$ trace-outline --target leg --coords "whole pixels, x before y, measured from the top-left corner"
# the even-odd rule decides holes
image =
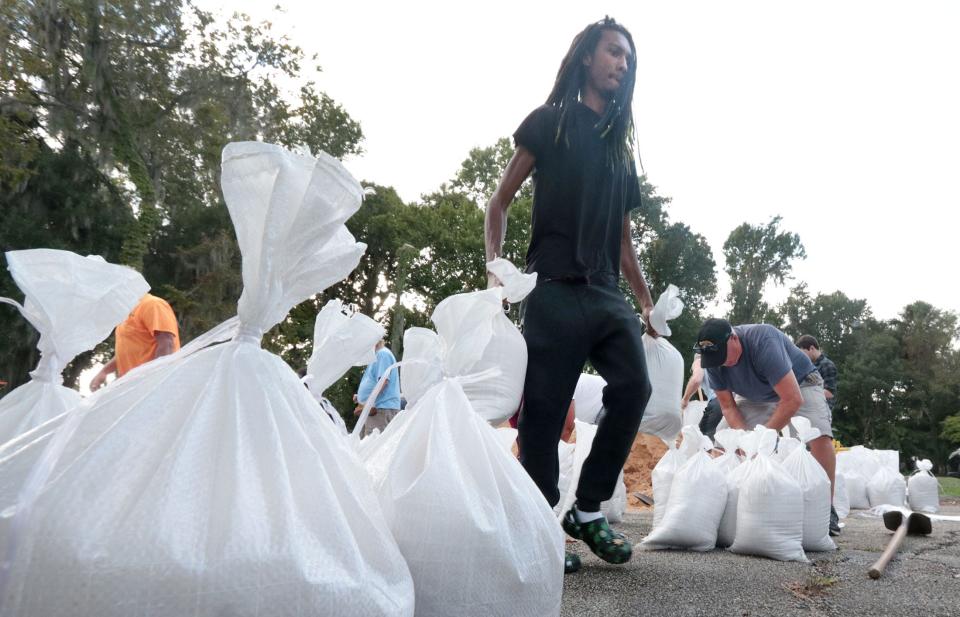
[[[521,463],[544,495],[550,505],[555,506],[560,500],[558,485],[559,474],[558,445],[572,397],[586,358],[583,314],[570,285],[562,282],[541,283],[528,298],[523,312],[524,336],[527,344],[528,360],[524,391],[524,406],[518,421],[518,440]]]
[[[810,451],[813,456],[825,470],[831,482],[831,496],[833,493],[835,478],[836,457],[832,437],[828,436],[821,436],[809,442]]]
[[[601,420],[590,452],[583,466],[577,492],[578,507],[583,511],[598,511],[600,503],[612,496],[621,471],[635,439],[647,403],[651,393],[641,335],[640,321],[617,289],[593,288],[596,301],[592,303],[593,323],[599,335],[590,353],[591,362],[608,384],[603,393],[603,401],[606,412]]]
[[[833,447],[832,420],[831,413],[826,401],[822,386],[823,382],[819,373],[814,372],[802,381],[799,388],[804,401],[796,414],[809,420],[812,427],[820,431],[821,436],[809,442],[810,452],[826,471],[831,483],[831,495],[834,489],[836,458],[835,451]]]

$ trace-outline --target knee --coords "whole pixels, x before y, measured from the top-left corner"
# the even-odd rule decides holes
[[[652,387],[647,375],[640,375],[633,378],[612,384],[608,384],[604,391],[603,397],[604,405],[608,408],[618,407],[623,405],[638,406],[642,409],[646,407],[652,393]]]

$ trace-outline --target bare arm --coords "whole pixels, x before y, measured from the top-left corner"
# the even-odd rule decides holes
[[[518,146],[506,168],[495,191],[487,204],[485,216],[485,238],[486,258],[488,262],[502,255],[507,223],[507,211],[519,188],[533,170],[535,162],[535,156],[523,146]]]
[[[107,376],[116,372],[116,358],[112,358],[94,377],[91,381],[90,386],[90,391],[96,391],[104,385]]]
[[[704,378],[704,374],[703,370],[700,366],[699,361],[695,360],[693,364],[693,368],[691,376],[688,382],[681,401],[681,408],[685,408],[687,404],[697,390],[699,389]]]
[[[158,358],[162,356],[169,355],[174,352],[174,343],[175,339],[173,333],[159,331],[155,331],[154,336],[156,344],[156,351],[154,357],[154,359]]]
[[[724,417],[731,428],[745,430],[749,429],[748,428],[742,414],[736,404],[732,394],[729,390],[716,390],[715,393]]]
[[[620,264],[623,275],[634,293],[641,307],[642,313],[647,329],[647,333],[654,337],[659,336],[651,326],[649,320],[653,307],[652,297],[639,265],[639,260],[632,241],[630,217],[628,213],[624,218],[622,227],[621,250]]]
[[[798,383],[792,369],[776,384],[774,385],[774,389],[780,400],[766,426],[776,430],[780,430],[784,428],[795,414],[799,408],[803,401]]]

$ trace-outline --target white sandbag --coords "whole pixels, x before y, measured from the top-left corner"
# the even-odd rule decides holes
[[[518,430],[511,427],[501,427],[497,429],[498,436],[501,440],[501,443],[506,450],[512,454],[513,448],[517,440]]]
[[[683,310],[684,304],[680,298],[679,290],[674,284],[669,284],[664,292],[659,296],[650,316],[650,323],[653,328],[660,336],[669,337],[672,333],[668,323],[669,321],[679,317]]]
[[[804,445],[794,448],[782,463],[787,472],[797,481],[803,493],[803,550],[816,552],[836,550],[836,546],[829,535],[831,500],[831,482],[825,471]],[[802,442],[806,444],[820,436],[820,429],[813,428],[807,418],[796,416],[790,422]]]
[[[560,457],[560,480],[558,484],[561,498],[553,511],[561,518],[573,505],[576,500],[576,493],[583,465],[591,451],[598,427],[593,424],[575,420],[575,428],[576,440],[575,444],[565,444],[561,441],[558,445],[558,453]],[[601,511],[610,523],[620,522],[626,509],[626,490],[623,473],[621,469],[614,493],[609,500],[601,502]],[[572,448],[572,457],[570,453]]]
[[[83,257],[68,251],[48,249],[8,251],[5,255],[11,276],[26,296],[23,305],[11,299],[0,297],[0,303],[13,305],[40,332],[38,347],[41,355],[37,366],[30,374],[32,379],[0,399],[0,445],[74,407],[82,399],[76,390],[63,387],[62,370],[79,354],[89,350],[109,336],[114,327],[124,319],[148,290],[149,286],[139,273],[130,268],[109,263],[96,256]]]
[[[801,440],[793,437],[780,437],[778,443],[776,452],[774,455],[775,460],[779,462],[783,462],[797,449],[801,447]]]
[[[496,427],[515,414],[520,404],[526,372],[527,350],[523,336],[503,311],[503,301],[518,302],[528,295],[536,283],[536,274],[523,274],[507,260],[499,258],[487,264],[487,268],[502,282],[502,286],[475,292],[459,294],[444,299],[436,308],[432,316],[438,334],[446,348],[444,372],[448,375],[480,375],[492,368],[498,370],[496,375],[461,384],[476,413]],[[400,380],[409,404],[416,401],[424,389],[422,383],[433,383],[425,370],[408,366]]]
[[[849,505],[851,509],[870,509],[867,487],[868,480],[858,473],[842,473],[836,475],[843,475],[847,490]]]
[[[678,448],[673,440],[666,441],[668,449],[655,466],[651,473],[652,490],[654,499],[653,529],[657,527],[665,515],[675,474],[690,457],[701,449],[703,443],[699,440],[690,440],[684,439]]]
[[[707,403],[706,401],[691,400],[683,410],[682,422],[683,426],[695,426],[699,427],[704,414]]]
[[[742,463],[741,459],[737,452],[741,439],[747,432],[740,430],[727,428],[717,431],[714,436],[714,440],[720,448],[724,451],[722,455],[711,460],[721,471],[725,476]]]
[[[564,541],[560,525],[541,493],[515,457],[506,451],[497,433],[473,408],[456,379],[445,379],[429,389],[406,413],[408,419],[398,427],[391,423],[365,459],[387,519],[415,580],[417,616],[454,615],[467,617],[559,615],[563,580]]]
[[[880,465],[880,461],[874,451],[862,446],[853,446],[847,450],[839,452],[837,456],[836,471],[844,475],[851,509],[866,509],[870,507],[869,499],[867,491],[867,484]]]
[[[845,474],[839,473],[835,473],[834,484],[833,505],[839,519],[844,519],[848,517],[850,510],[850,502],[846,478]]]
[[[3,534],[4,553],[13,557],[1,615],[198,617],[311,614],[315,615],[413,615],[413,581],[384,519],[370,481],[345,439],[340,438],[288,365],[260,347],[260,337],[293,306],[347,275],[357,264],[365,246],[356,243],[342,224],[359,207],[363,189],[334,159],[322,154],[316,158],[262,143],[238,143],[224,148],[222,186],[243,257],[243,294],[239,302],[239,332],[233,341],[144,365],[135,379],[121,379],[68,413],[35,470],[49,465],[51,474],[35,476],[23,490],[10,532]],[[57,593],[49,593],[51,580],[57,581]]]
[[[756,455],[739,487],[736,518],[736,537],[729,550],[735,553],[764,556],[783,561],[807,561],[802,547],[803,533],[803,493],[798,483],[773,457],[761,451]],[[760,431],[774,431],[757,426]]]
[[[596,424],[598,416],[603,408],[602,396],[606,383],[601,376],[588,373],[582,373],[578,380],[574,395],[575,401],[575,414],[577,419],[592,424]]]
[[[712,447],[712,443],[702,435],[697,427],[690,426],[683,429],[684,442],[706,442],[680,468],[674,476],[664,516],[657,527],[644,539],[641,545],[644,549],[688,549],[698,551],[708,551],[715,547],[718,529],[726,503],[727,493],[726,478],[718,466],[714,465],[706,451]]]
[[[906,483],[902,475],[892,471],[888,466],[883,466],[873,475],[867,484],[869,503],[871,508],[883,505],[904,506],[906,499]]]
[[[726,502],[717,532],[717,546],[722,548],[729,547],[735,541],[737,526],[737,513],[740,485],[747,474],[758,451],[762,451],[769,455],[773,454],[777,441],[777,434],[773,431],[760,430],[746,431],[731,429],[723,429],[714,434],[721,445],[729,448],[723,457],[731,455],[729,450],[741,449],[746,457],[739,465],[733,466],[726,475],[727,493]],[[721,458],[716,459],[716,464],[723,465]],[[728,462],[727,467],[732,465]]]
[[[932,463],[929,459],[916,460],[916,472],[908,479],[908,493],[910,510],[929,513],[935,513],[939,511],[939,484],[935,476],[931,473]]]
[[[666,441],[675,440],[682,427],[680,404],[682,396],[684,365],[680,352],[663,337],[654,338],[645,333],[642,338],[646,360],[648,375],[652,387],[652,391],[638,431],[659,437]]]

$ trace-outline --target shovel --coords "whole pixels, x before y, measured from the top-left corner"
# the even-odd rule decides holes
[[[886,566],[896,553],[906,535],[929,535],[932,531],[931,519],[925,515],[915,512],[905,513],[899,510],[891,510],[883,514],[883,520],[886,528],[896,532],[880,557],[873,565],[868,572],[871,579],[879,579]]]

